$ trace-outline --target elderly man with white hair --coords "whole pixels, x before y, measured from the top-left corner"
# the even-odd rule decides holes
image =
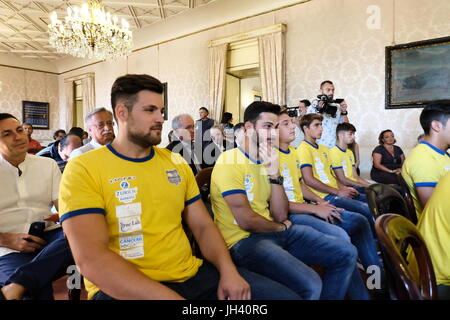
[[[202,159],[202,155],[201,144],[197,151],[194,144],[195,127],[193,118],[188,114],[181,114],[174,117],[172,121],[172,126],[174,137],[174,139],[166,148],[173,152],[178,153],[186,160],[195,175],[201,170],[204,166]]]
[[[92,139],[89,143],[79,148],[74,150],[71,154],[69,159],[72,159],[82,154],[87,152],[98,148],[112,142],[114,139],[114,132],[113,127],[114,125],[112,112],[104,108],[96,108],[87,114],[85,118],[85,123],[87,127],[88,132]]]

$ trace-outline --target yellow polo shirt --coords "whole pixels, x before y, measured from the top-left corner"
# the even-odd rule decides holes
[[[417,226],[426,243],[429,252],[432,260],[438,286],[439,285],[450,285],[450,172],[448,172],[438,183],[431,197],[427,203],[424,209]]]
[[[414,148],[406,158],[402,168],[402,175],[408,186],[412,196],[416,210],[417,217],[419,219],[423,209],[415,189],[417,187],[435,187],[440,179],[448,172],[450,171],[450,155],[427,142],[422,141]]]
[[[231,210],[224,199],[231,194],[242,194],[246,196],[253,211],[259,214],[269,220],[273,221],[269,209],[271,190],[265,165],[259,161],[253,159],[241,149],[238,147],[222,153],[217,160],[212,173],[210,190],[211,194],[212,209],[214,213],[214,219],[217,226],[221,232],[229,249],[241,239],[248,237],[250,233],[240,228]]]
[[[279,155],[279,167],[280,173],[283,177],[284,181],[283,184],[285,192],[287,197],[290,202],[303,203],[304,200],[301,187],[300,182],[302,178],[300,167],[300,163],[295,147],[289,146],[288,150],[284,150],[278,149]]]
[[[193,256],[189,241],[182,227],[182,212],[186,206],[200,199],[199,191],[191,169],[181,156],[164,149],[153,147],[149,156],[141,159],[132,159],[118,153],[110,144],[79,156],[69,161],[63,174],[59,194],[59,210],[63,227],[66,220],[79,215],[88,214],[103,214],[108,227],[109,249],[121,256],[150,278],[157,281],[183,282],[195,275],[203,261]],[[99,289],[89,279],[85,279],[89,300]]]
[[[329,157],[329,149],[321,144],[314,145],[305,140],[304,140],[297,149],[298,156],[300,160],[300,169],[308,166],[312,168],[314,177],[319,180],[323,183],[331,187],[338,189],[338,185],[336,180],[331,171],[331,165]],[[316,190],[312,188],[310,189],[321,198],[325,198],[328,194]]]
[[[333,171],[334,170],[343,169],[345,177],[353,181],[358,181],[357,177],[353,176],[353,168],[356,167],[356,164],[353,152],[349,149],[343,150],[337,145],[332,148],[329,151],[330,158]]]

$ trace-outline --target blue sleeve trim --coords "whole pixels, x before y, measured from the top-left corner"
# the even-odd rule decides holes
[[[437,183],[435,182],[422,182],[420,183],[415,183],[414,186],[417,187],[436,187]]]
[[[342,169],[344,168],[341,166],[338,167],[332,167],[333,170]]]
[[[185,206],[187,206],[195,202],[200,199],[201,199],[201,195],[200,194],[198,195],[193,198],[189,200],[185,201]]]
[[[222,197],[225,197],[229,195],[236,194],[242,194],[246,195],[246,191],[244,190],[238,189],[234,189],[232,190],[226,191],[222,193]]]
[[[310,164],[305,164],[301,165],[300,169],[304,168],[305,167],[312,167],[312,165]]]
[[[60,223],[61,223],[66,220],[73,217],[86,214],[106,214],[105,210],[101,208],[84,208],[86,209],[81,209],[72,211],[64,214],[60,217]]]

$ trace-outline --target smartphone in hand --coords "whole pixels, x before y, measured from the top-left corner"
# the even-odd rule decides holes
[[[44,232],[45,226],[45,222],[33,222],[30,227],[28,234],[42,238]]]

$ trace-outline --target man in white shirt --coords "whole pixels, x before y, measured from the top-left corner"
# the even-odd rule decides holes
[[[85,118],[85,123],[88,129],[89,134],[92,139],[89,143],[79,148],[74,150],[71,154],[69,159],[72,159],[88,151],[96,149],[113,141],[114,137],[114,133],[113,126],[114,126],[113,117],[112,113],[108,110],[104,108],[97,108],[88,113]]]
[[[0,174],[2,185],[2,191],[0,195],[0,299],[53,299],[52,281],[65,274],[67,267],[73,263],[72,255],[61,228],[55,228],[55,223],[50,221],[51,215],[50,210],[53,205],[58,206],[57,198],[61,173],[55,161],[50,159],[27,154],[28,140],[21,124],[14,116],[6,113],[0,113]]]

